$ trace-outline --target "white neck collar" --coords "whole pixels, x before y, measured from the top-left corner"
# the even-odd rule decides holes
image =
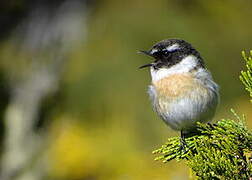
[[[155,70],[152,66],[150,69],[152,80],[152,82],[155,82],[160,80],[171,75],[183,73],[189,72],[193,69],[198,65],[198,61],[200,61],[194,55],[190,55],[184,58],[178,63],[170,67],[164,67],[157,70]]]

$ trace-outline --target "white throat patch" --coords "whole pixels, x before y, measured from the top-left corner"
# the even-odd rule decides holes
[[[190,71],[195,67],[196,67],[198,63],[198,59],[193,55],[189,55],[181,60],[181,62],[170,67],[164,67],[157,70],[155,70],[152,66],[150,69],[152,80],[152,82],[155,82],[161,80],[161,79],[166,77],[170,75],[176,74],[189,72]]]

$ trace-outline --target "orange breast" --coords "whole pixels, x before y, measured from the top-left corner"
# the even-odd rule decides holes
[[[186,95],[195,88],[199,86],[199,84],[193,79],[192,75],[191,75],[187,73],[182,73],[184,74],[177,74],[171,75],[156,82],[153,82],[153,84],[158,94],[158,96],[163,96],[173,98],[180,97]]]

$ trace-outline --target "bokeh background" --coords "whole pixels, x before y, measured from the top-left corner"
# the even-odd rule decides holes
[[[150,76],[148,70],[139,70],[138,67],[151,60],[136,51],[149,49],[153,44],[163,39],[176,37],[187,40],[199,50],[214,78],[220,86],[221,100],[215,119],[234,118],[229,109],[234,108],[237,113],[246,115],[248,127],[252,128],[252,113],[248,95],[239,80],[240,71],[245,68],[240,51],[252,49],[252,20],[252,0],[213,0],[209,1],[195,0],[129,0],[125,1],[119,0],[0,0],[0,107],[1,167],[0,176],[1,180],[41,180],[137,180],[148,179],[153,180],[174,179],[189,180],[189,171],[183,162],[172,162],[165,164],[153,161],[155,156],[150,153],[159,146],[169,137],[179,135],[164,124],[152,110],[147,93],[147,86],[150,82]]]

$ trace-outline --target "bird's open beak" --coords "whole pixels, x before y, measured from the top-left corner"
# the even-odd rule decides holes
[[[153,55],[149,52],[151,51],[147,51],[141,50],[139,51],[138,52],[138,53],[146,55],[153,57]]]
[[[149,52],[151,51],[147,51],[141,50],[139,51],[138,52],[138,53],[146,55],[153,57],[153,55]],[[141,69],[146,67],[150,67],[154,64],[152,63],[148,63],[150,64],[146,64],[144,65],[139,67],[139,69]]]
[[[144,67],[149,67],[153,65],[151,62],[150,64],[146,64],[142,66],[139,67],[139,69],[146,68]]]

